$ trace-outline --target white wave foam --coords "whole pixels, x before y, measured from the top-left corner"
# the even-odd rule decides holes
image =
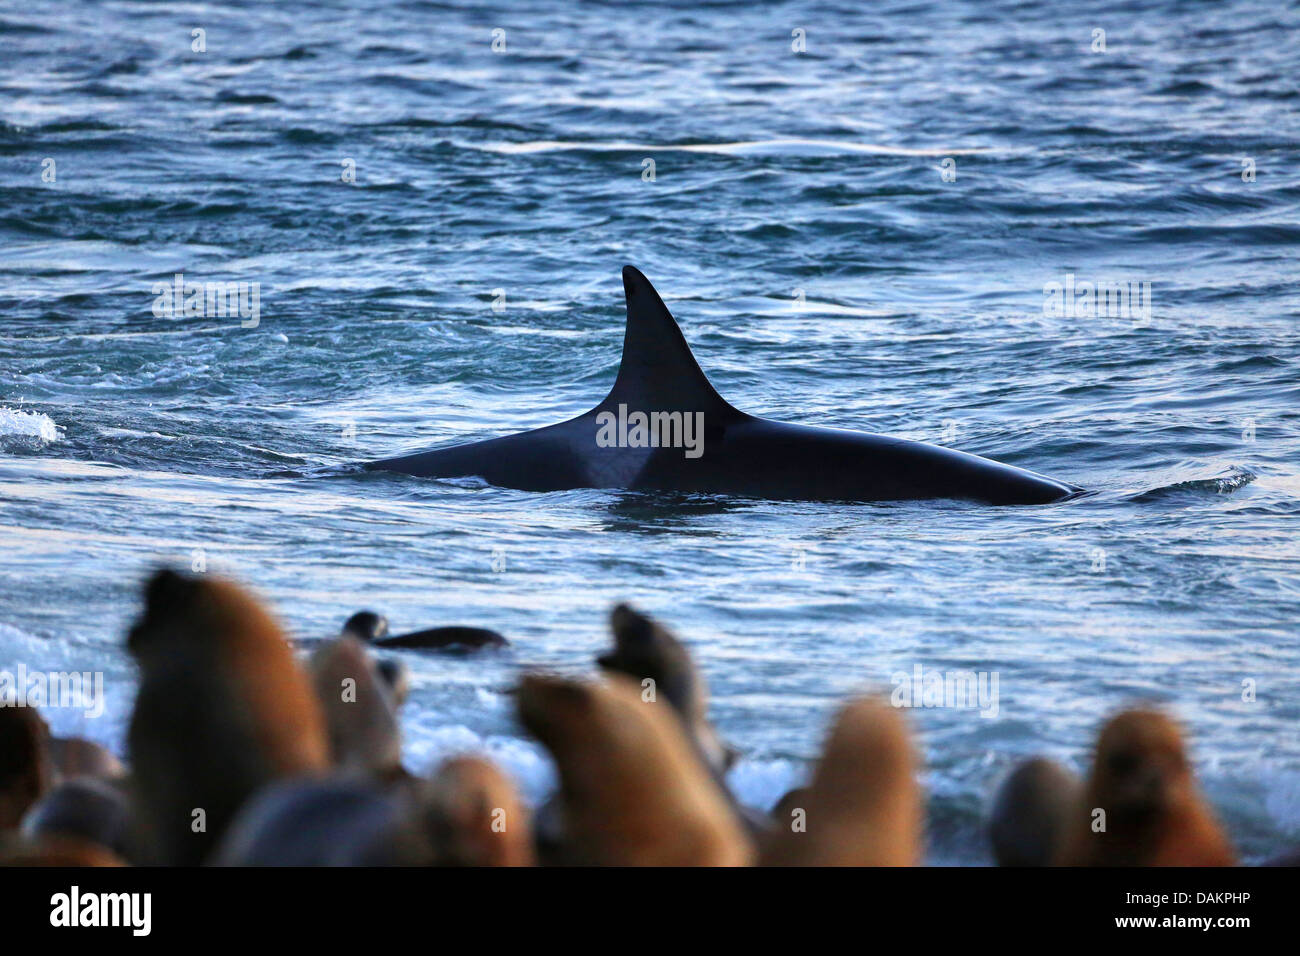
[[[508,736],[480,735],[464,725],[421,726],[404,720],[404,755],[407,765],[415,772],[422,775],[433,771],[442,760],[458,755],[473,754],[485,756],[497,763],[513,778],[527,802],[537,805],[556,787],[556,777],[553,763],[539,745],[527,740]]]
[[[1280,829],[1289,836],[1293,837],[1300,832],[1300,773],[1283,771],[1266,780],[1265,805],[1268,812]]]
[[[16,436],[36,438],[44,442],[55,442],[60,440],[60,427],[51,418],[41,413],[27,412],[0,406],[0,437]]]
[[[753,760],[742,758],[727,773],[727,785],[742,805],[762,810],[769,810],[790,790],[806,783],[807,767],[795,761],[786,759],[766,760]]]

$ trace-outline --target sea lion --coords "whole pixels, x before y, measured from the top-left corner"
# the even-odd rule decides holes
[[[0,867],[118,867],[127,865],[122,859],[103,847],[96,844],[68,837],[44,837],[37,840],[10,840],[0,841]]]
[[[717,783],[700,760],[670,704],[643,702],[637,683],[616,674],[599,683],[585,683],[554,676],[525,675],[517,692],[518,713],[523,724],[553,754],[559,773],[565,834],[570,862],[592,865],[745,865],[752,861],[752,845]]]
[[[1061,856],[1062,864],[1081,866],[1228,866],[1236,864],[1236,854],[1198,788],[1187,757],[1181,731],[1174,721],[1157,710],[1133,709],[1113,717],[1102,727],[1085,791],[1074,817]]]
[[[427,839],[415,822],[410,801],[402,789],[382,788],[370,781],[335,777],[324,779],[298,779],[274,783],[249,801],[233,822],[211,862],[219,866],[391,866],[426,865],[433,860]]]
[[[1081,793],[1081,782],[1073,773],[1051,760],[1036,757],[1021,762],[1000,784],[993,799],[988,822],[988,833],[997,865],[1009,867],[1049,867],[1058,857]]]
[[[117,757],[104,747],[87,739],[75,737],[52,737],[49,748],[57,778],[65,780],[86,776],[107,779],[119,778],[125,775],[125,768]]]
[[[465,626],[442,626],[400,635],[391,635],[376,639],[373,643],[377,646],[388,648],[475,650],[483,648],[498,648],[508,646],[509,642],[503,635],[489,629]]]
[[[723,743],[707,718],[708,691],[706,682],[687,649],[667,628],[626,604],[620,603],[610,613],[610,625],[614,640],[614,649],[596,658],[598,665],[608,671],[627,675],[645,687],[644,681],[651,679],[656,693],[662,693],[675,708],[706,763],[720,779],[735,761],[737,754]]]
[[[365,610],[354,614],[344,623],[341,634],[350,634],[364,643],[369,643],[388,635],[388,621],[384,616],[376,612]]]
[[[24,706],[0,705],[0,833],[17,828],[28,809],[48,791],[54,779],[54,770],[49,752],[49,727],[35,708]]]
[[[866,697],[852,702],[842,710],[832,730],[801,807],[789,808],[804,815],[785,819],[765,842],[761,860],[762,865],[912,866],[920,863],[922,852],[923,800],[915,778],[917,762],[902,713],[882,701]]]
[[[324,716],[334,763],[342,769],[391,776],[401,765],[401,741],[395,706],[382,679],[364,646],[352,634],[346,634],[318,648],[311,655],[309,667]]]
[[[443,762],[425,787],[422,804],[437,863],[444,866],[532,866],[535,862],[529,814],[512,781],[489,759],[473,756],[459,756]]]
[[[395,709],[400,709],[409,696],[410,686],[410,672],[408,667],[401,661],[391,658],[378,658],[375,663],[376,672],[387,688],[394,705]]]
[[[503,647],[509,645],[509,641],[499,633],[485,628],[453,625],[430,628],[398,635],[389,634],[388,620],[378,613],[370,611],[360,611],[350,617],[343,627],[343,633],[352,635],[366,643],[389,648],[474,650],[486,647]]]
[[[124,860],[131,856],[129,840],[131,830],[129,804],[125,792],[118,786],[96,777],[82,776],[59,784],[32,806],[23,818],[20,831],[28,840],[37,841],[46,838],[70,838],[101,846]]]
[[[129,633],[126,644],[140,666],[140,684],[127,735],[136,818],[141,824],[145,857],[155,863],[195,866],[204,860],[242,804],[254,792],[277,778],[324,771],[329,766],[329,750],[324,721],[308,677],[298,665],[280,628],[259,602],[233,583],[214,577],[192,577],[161,569],[146,582],[144,613]]]

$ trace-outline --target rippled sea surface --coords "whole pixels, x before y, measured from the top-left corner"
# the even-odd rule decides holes
[[[105,671],[107,716],[50,709],[52,725],[121,747],[134,678],[121,644],[144,572],[161,561],[233,574],[264,593],[299,639],[326,637],[359,607],[382,609],[398,631],[456,622],[500,629],[513,647],[479,658],[403,652],[416,683],[403,717],[412,768],[466,747],[496,753],[535,799],[553,785],[549,763],[515,724],[507,691],[524,667],[591,672],[612,601],[629,599],[675,626],[709,674],[716,724],[745,755],[730,779],[746,801],[765,806],[805,776],[837,700],[916,668],[997,673],[998,713],[939,707],[912,714],[925,750],[932,860],[987,861],[976,823],[997,777],[1020,756],[1045,752],[1083,769],[1101,717],[1133,699],[1162,703],[1188,724],[1200,778],[1248,859],[1300,841],[1300,381],[1299,7],[1293,3],[582,4],[527,1],[499,11],[435,3],[190,4],[178,12],[122,1],[0,5],[0,667]],[[1000,508],[957,503],[799,504],[579,490],[550,494],[354,471],[354,462],[551,423],[591,408],[614,381],[623,336],[622,264],[637,264],[659,288],[716,388],[737,407],[779,419],[891,433],[955,446],[1081,484],[1093,495],[1053,507]],[[155,283],[186,280],[259,282],[259,322],[155,313]],[[1043,287],[1073,281],[1150,283],[1149,309],[1118,315],[1047,314]]]

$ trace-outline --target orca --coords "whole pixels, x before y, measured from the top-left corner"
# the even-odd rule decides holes
[[[600,404],[574,419],[525,432],[365,463],[364,468],[434,478],[479,477],[494,485],[535,492],[588,488],[731,496],[776,500],[853,502],[938,499],[968,500],[991,504],[1045,504],[1079,496],[1084,489],[1030,471],[952,449],[884,435],[783,423],[751,415],[734,408],[715,391],[696,361],[678,325],[647,278],[630,264],[622,270],[628,315],[621,363],[613,388]]]

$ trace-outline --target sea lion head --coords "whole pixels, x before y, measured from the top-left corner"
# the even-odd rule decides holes
[[[611,611],[610,624],[614,639],[614,649],[597,658],[598,665],[609,672],[629,676],[644,685],[646,680],[652,681],[655,694],[662,693],[677,711],[705,760],[717,775],[725,774],[739,757],[739,753],[722,739],[707,719],[708,691],[706,682],[685,645],[666,628],[650,617],[625,604],[619,604]]]
[[[1111,816],[1140,822],[1163,812],[1185,794],[1192,778],[1180,729],[1169,717],[1158,711],[1147,709],[1133,709],[1119,714],[1106,724],[1098,740],[1091,790]]]
[[[185,575],[164,567],[155,572],[147,581],[144,590],[144,611],[128,633],[127,648],[139,661],[158,652],[166,654],[183,646],[208,649],[221,645],[231,634],[273,635],[283,641],[283,635],[277,623],[258,600],[233,582],[216,576]]]
[[[640,681],[652,679],[657,689],[688,719],[693,718],[701,709],[703,690],[700,679],[689,653],[677,638],[651,618],[626,604],[619,604],[611,611],[610,622],[615,644],[614,650],[597,658],[597,663],[606,670],[621,673]]]
[[[1100,733],[1084,798],[1060,860],[1067,865],[1144,866],[1234,865],[1236,852],[1199,791],[1179,727],[1171,718],[1155,709],[1139,708],[1120,713],[1107,722]],[[1104,827],[1096,826],[1104,818]]]
[[[525,675],[516,694],[520,720],[551,752],[559,772],[567,849],[564,855],[570,862],[601,865],[742,865],[750,860],[752,849],[728,800],[700,757],[673,707],[664,700],[649,701],[634,680],[617,674],[599,683],[580,682],[554,676]]]
[[[367,610],[363,610],[354,614],[346,621],[341,630],[341,634],[349,634],[366,643],[379,639],[387,635],[389,628],[387,619],[379,613]]]

